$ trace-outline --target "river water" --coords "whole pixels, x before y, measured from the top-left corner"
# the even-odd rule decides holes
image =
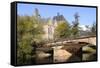
[[[37,53],[37,57],[35,59],[36,64],[42,64],[51,63],[55,63],[68,62],[74,62],[81,61],[79,62],[83,61],[87,61],[86,60],[88,61],[90,59],[86,57],[89,57],[91,55],[92,57],[92,54],[96,54],[96,49],[92,50],[94,49],[90,49],[93,51],[90,53],[88,53],[82,52],[86,49],[90,50],[87,45],[86,47],[82,47],[84,48],[78,50],[77,53],[74,54],[70,52],[65,49],[59,48],[56,49],[56,48],[50,51],[46,52],[39,52]],[[93,59],[95,60],[97,58],[93,58],[90,60],[94,60]]]

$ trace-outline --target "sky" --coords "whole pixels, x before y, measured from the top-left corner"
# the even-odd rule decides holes
[[[64,16],[67,21],[68,21],[71,25],[72,21],[74,21],[74,15],[77,11],[78,13],[80,17],[79,16],[79,21],[80,25],[83,25],[81,26],[86,25],[92,25],[94,21],[95,23],[96,21],[96,8],[84,7],[69,6],[65,6],[51,5],[47,5],[33,4],[19,3],[17,5],[17,14],[21,16],[28,15],[28,16],[32,16],[34,13],[36,7],[39,11],[39,15],[40,14],[42,18],[49,18],[47,17],[53,18],[53,16],[56,16],[58,12]]]

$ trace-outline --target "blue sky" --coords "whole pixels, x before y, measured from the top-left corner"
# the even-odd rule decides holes
[[[52,19],[52,17],[57,15],[57,11],[58,12],[63,15],[70,24],[71,24],[74,19],[74,15],[77,11],[79,14],[80,18],[79,19],[80,25],[92,25],[92,23],[96,21],[96,8],[81,7],[67,6],[59,6],[53,5],[55,6],[50,5],[46,5],[32,4],[28,4],[18,3],[17,8],[18,13],[17,14],[22,16],[27,15],[32,16],[34,13],[35,8],[38,8],[40,14],[42,18],[46,18],[51,17]]]

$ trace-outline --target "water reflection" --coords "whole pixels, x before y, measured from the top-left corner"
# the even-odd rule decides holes
[[[86,45],[88,46],[84,46],[82,49],[83,53],[82,56],[83,56],[82,60],[85,61],[92,61],[97,59],[96,49],[96,45]]]
[[[69,47],[61,46],[52,47],[52,50],[51,48],[45,49],[44,47],[44,50],[37,50],[36,53],[35,63],[37,64],[52,63],[66,62],[70,62],[85,61],[92,60],[96,60],[96,46],[88,45],[84,46],[83,48],[79,48],[79,46],[75,45],[76,46],[73,45]]]

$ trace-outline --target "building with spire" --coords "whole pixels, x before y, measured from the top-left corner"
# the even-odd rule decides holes
[[[43,37],[45,39],[49,40],[54,39],[54,31],[58,24],[59,23],[63,21],[65,21],[65,20],[64,16],[59,14],[58,12],[57,15],[53,17],[53,18],[48,20],[48,21],[43,27],[45,33]]]

